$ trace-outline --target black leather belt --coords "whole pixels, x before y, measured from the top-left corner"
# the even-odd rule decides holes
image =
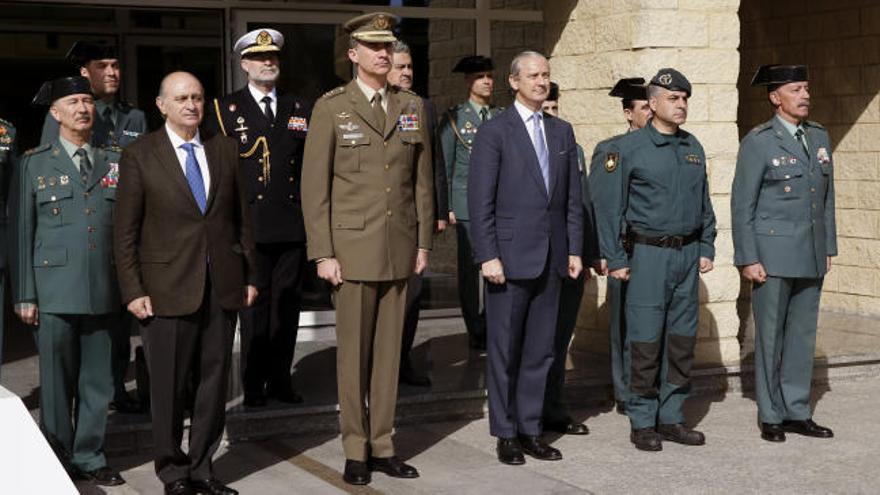
[[[696,232],[686,235],[672,235],[655,237],[643,235],[636,232],[630,231],[628,234],[631,242],[659,247],[668,248],[679,250],[683,247],[699,239],[699,234]]]

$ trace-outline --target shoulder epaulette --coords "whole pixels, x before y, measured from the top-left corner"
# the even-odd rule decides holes
[[[24,156],[28,156],[49,150],[53,145],[50,143],[46,143],[30,149],[24,152]]]
[[[398,90],[401,92],[409,94],[413,96],[417,96],[419,95],[410,89],[404,88],[400,88],[399,86]]]
[[[756,134],[763,131],[767,129],[771,129],[773,124],[769,121],[758,125],[751,129],[748,134]]]
[[[100,147],[103,151],[107,152],[107,151],[121,154],[122,152],[122,148],[117,145],[110,144]]]
[[[814,127],[820,129],[826,129],[822,125],[817,122],[808,120],[804,122],[804,124],[810,127]]]
[[[327,98],[331,98],[344,93],[345,91],[345,86],[339,86],[325,93],[321,96],[321,99]]]

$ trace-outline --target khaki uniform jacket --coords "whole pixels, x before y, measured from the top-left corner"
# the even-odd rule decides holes
[[[383,281],[405,279],[413,273],[417,248],[431,249],[434,195],[429,139],[425,127],[422,99],[410,91],[389,87],[387,95],[387,113],[384,133],[379,133],[370,104],[354,79],[348,85],[332,90],[319,99],[314,108],[303,159],[302,200],[310,259],[334,257],[340,261],[343,279],[362,281]]]

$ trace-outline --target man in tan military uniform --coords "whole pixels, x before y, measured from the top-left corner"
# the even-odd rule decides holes
[[[388,85],[386,77],[391,67],[391,43],[396,40],[391,30],[399,18],[388,13],[373,13],[354,18],[343,26],[351,35],[348,57],[356,67],[356,79],[327,93],[315,104],[304,154],[302,195],[309,259],[317,262],[318,275],[335,286],[338,390],[341,433],[346,459],[344,480],[351,484],[368,484],[371,479],[370,471],[381,471],[394,477],[415,478],[418,472],[395,457],[392,436],[397,394],[399,359],[408,277],[426,269],[434,219],[431,156],[424,124],[423,102],[415,93]]]

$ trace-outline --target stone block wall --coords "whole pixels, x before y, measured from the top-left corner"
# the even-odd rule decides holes
[[[880,149],[880,3],[870,0],[791,0],[769,3],[757,0],[743,0],[740,12],[742,28],[742,60],[739,84],[741,99],[739,121],[741,135],[770,116],[765,89],[747,87],[758,65],[768,63],[804,63],[810,66],[811,119],[823,124],[831,133],[834,158],[839,256],[835,260],[835,266],[825,280],[822,308],[826,309],[871,314],[880,314],[880,166],[877,153]]]
[[[740,322],[736,303],[740,288],[739,276],[732,264],[732,242],[730,232],[729,197],[738,143],[737,120],[740,22],[737,13],[739,0],[546,0],[544,6],[546,51],[551,57],[551,73],[561,89],[561,116],[573,124],[578,141],[589,156],[598,141],[626,131],[619,100],[606,95],[618,78],[639,76],[649,79],[662,67],[673,67],[684,73],[694,86],[686,128],[700,140],[707,152],[710,190],[718,221],[716,269],[702,278],[700,290],[701,306],[697,348],[697,363],[704,366],[738,362],[740,354],[739,342]],[[608,350],[607,311],[604,303],[605,279],[593,279],[588,284],[572,346],[578,350],[601,353]]]

